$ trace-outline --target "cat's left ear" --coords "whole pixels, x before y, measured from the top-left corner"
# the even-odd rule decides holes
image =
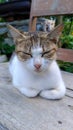
[[[22,37],[26,38],[26,36],[22,34],[19,30],[8,24],[7,27],[8,28],[11,35],[14,40],[18,38]]]
[[[63,24],[60,24],[54,28],[47,36],[48,38],[56,44],[58,43],[60,36],[62,33],[64,26]]]

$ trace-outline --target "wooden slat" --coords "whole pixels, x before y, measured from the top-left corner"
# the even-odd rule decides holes
[[[29,27],[29,31],[31,32],[34,31],[32,32],[36,31],[36,27],[37,17],[32,18],[31,16],[30,18]]]
[[[31,12],[33,16],[37,16],[48,15],[61,15],[59,14],[63,15],[68,14],[73,14],[73,0],[32,0],[32,4],[31,8],[32,8]]]
[[[67,49],[59,48],[57,52],[57,59],[60,60],[67,62],[73,62],[73,50],[69,49]]]
[[[36,29],[36,22],[37,18],[36,20],[35,17],[40,16],[48,16],[46,15],[50,16],[55,15],[60,15],[73,14],[73,0],[32,0],[31,8],[30,15],[29,32],[30,31],[35,31]]]
[[[66,96],[61,100],[57,100],[53,101],[49,100],[45,100],[40,97],[39,98],[39,94],[36,98],[28,98],[22,94],[16,89],[13,86],[11,82],[11,78],[8,69],[8,64],[10,63],[1,63],[0,66],[0,130],[73,130],[73,90],[72,92],[73,86],[73,74],[65,72],[62,72],[62,75],[67,88],[68,88],[68,91],[66,91]],[[9,81],[8,79],[9,76]],[[2,129],[5,128],[7,129]],[[8,80],[5,80],[6,79]]]
[[[0,130],[9,130],[9,129],[5,127],[5,126],[0,123]]]

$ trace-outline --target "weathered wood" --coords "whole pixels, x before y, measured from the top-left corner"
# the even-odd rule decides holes
[[[39,0],[35,1],[37,0],[32,0],[32,2],[31,9],[32,7],[31,11],[31,15],[36,16],[52,15],[62,15],[69,14],[73,14],[73,0],[44,0],[46,1],[42,0]]]
[[[33,30],[33,32],[36,31],[36,27],[37,17],[32,18],[31,16],[29,24],[29,31]]]
[[[0,130],[9,130],[9,129],[5,127],[5,126],[0,123]]]
[[[57,52],[57,59],[60,60],[67,62],[73,62],[73,50],[71,49],[67,49],[59,48]]]
[[[1,130],[38,130],[72,130],[73,128],[73,98],[70,97],[73,95],[73,91],[67,91],[69,92],[65,94],[68,96],[66,96],[61,100],[52,101],[50,100],[46,100],[42,98],[39,97],[39,96],[35,98],[28,98],[23,95],[17,90],[15,89],[11,83],[11,77],[8,70],[8,63],[2,63],[4,64],[0,64],[0,123],[2,127],[6,128],[8,129],[0,129]],[[63,77],[67,87],[71,89],[73,89],[73,83],[72,85],[73,79],[73,74],[68,73],[64,72],[62,72]]]

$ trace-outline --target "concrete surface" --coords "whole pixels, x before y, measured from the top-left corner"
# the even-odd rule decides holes
[[[65,81],[67,88],[66,96],[61,100],[56,100],[54,101],[50,100],[46,100],[42,98],[38,97],[34,98],[28,98],[23,95],[17,90],[13,87],[11,83],[11,79],[8,70],[8,63],[0,63],[0,130],[73,130],[73,74],[68,73],[64,72],[62,72],[63,77]]]

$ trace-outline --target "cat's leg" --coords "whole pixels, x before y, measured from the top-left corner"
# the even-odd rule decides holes
[[[48,90],[44,90],[40,92],[40,96],[46,99],[54,99],[52,100],[56,99],[60,99],[64,97],[63,96],[65,95],[66,90],[65,86],[61,86],[63,87],[59,87],[54,89]]]
[[[28,88],[22,88],[20,89],[19,89],[21,93],[28,97],[36,97],[38,95],[39,91],[34,89]]]

